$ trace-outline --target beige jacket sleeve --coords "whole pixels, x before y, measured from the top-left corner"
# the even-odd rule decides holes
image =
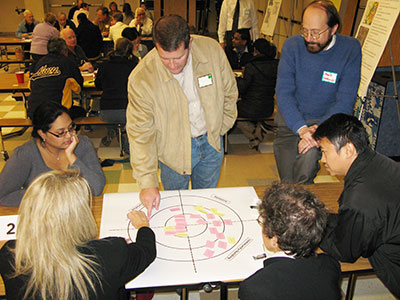
[[[128,80],[128,97],[129,101],[127,109],[127,123],[126,128],[129,139],[131,159],[131,163],[133,170],[133,175],[141,189],[153,187],[158,187],[158,179],[157,175],[158,169],[158,159],[156,139],[156,132],[154,124],[154,117],[152,101],[153,97],[145,88],[146,84],[144,81],[138,82],[134,80],[133,72]],[[136,87],[140,86],[142,88],[133,88]]]
[[[221,47],[219,47],[218,52],[220,56],[222,77],[223,78],[225,101],[224,99],[224,104],[223,125],[221,131],[221,135],[223,135],[232,128],[236,120],[237,116],[237,107],[236,103],[238,98],[238,92],[236,80],[234,74],[232,70],[225,54]]]

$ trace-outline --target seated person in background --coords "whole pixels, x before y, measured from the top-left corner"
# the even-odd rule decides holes
[[[35,63],[35,61],[31,66],[30,84],[31,94],[28,103],[27,114],[32,119],[35,110],[41,103],[53,101],[60,103],[68,103],[67,108],[71,109],[72,103],[72,95],[71,90],[78,94],[81,90],[83,79],[77,66],[67,57],[68,53],[67,45],[63,39],[58,37],[50,39],[47,46],[48,54]],[[71,114],[73,118],[84,116],[85,112],[81,113],[78,109],[73,108]]]
[[[132,54],[136,56],[139,60],[143,58],[148,52],[148,49],[146,45],[142,44],[141,43],[141,38],[136,28],[130,27],[126,28],[122,31],[122,37],[124,37],[131,41],[131,42],[133,46]]]
[[[84,13],[88,19],[89,17],[89,5],[87,3],[83,2],[81,5],[79,10],[77,10],[74,12],[73,21],[76,27],[80,26],[79,25],[79,21],[78,18],[79,14]]]
[[[151,19],[153,21],[154,21],[152,13],[147,9],[147,5],[146,2],[141,2],[140,4],[140,8],[142,8],[145,12],[147,17]]]
[[[109,31],[111,24],[111,18],[109,14],[109,10],[105,7],[103,7],[96,10],[97,17],[94,23],[99,28],[102,35],[102,36],[106,37],[109,35]]]
[[[254,57],[246,65],[243,77],[236,77],[241,100],[237,102],[238,113],[238,117],[250,118],[255,120],[271,116],[274,110],[274,101],[275,87],[277,76],[278,61],[274,59],[276,54],[276,47],[264,39],[257,39],[254,44]],[[256,121],[254,122],[241,121],[236,124],[250,141],[250,148],[256,149],[263,139],[263,131],[262,124]]]
[[[233,70],[237,69],[241,69],[253,58],[252,51],[252,44],[250,36],[250,31],[247,29],[239,29],[236,33],[235,31],[232,41],[232,47],[226,47],[225,50],[228,60]]]
[[[71,28],[75,33],[77,28],[74,23],[70,20],[69,20],[64,12],[62,12],[58,14],[58,16],[57,21],[55,25],[55,28],[61,32],[62,30],[66,28]]]
[[[84,51],[86,55],[89,59],[96,59],[100,57],[103,44],[103,38],[99,29],[99,28],[90,21],[85,14],[79,14],[78,19],[79,25],[77,29],[77,40],[78,44]]]
[[[18,206],[31,182],[39,175],[52,170],[79,169],[81,174],[89,183],[92,193],[97,196],[102,193],[105,183],[105,177],[102,170],[97,156],[92,144],[87,136],[77,136],[76,131],[76,126],[71,119],[68,111],[66,108],[55,102],[50,101],[39,106],[35,112],[32,122],[33,126],[32,136],[33,138],[15,149],[13,154],[5,165],[0,175],[0,205],[11,206]]]
[[[264,267],[251,276],[240,284],[239,293],[239,299],[244,300],[275,299],[280,300],[328,300],[341,299],[340,281],[341,277],[340,265],[335,259],[325,254],[316,254],[315,252],[322,238],[326,223],[327,217],[324,204],[312,193],[302,187],[280,183],[274,183],[270,189],[265,193],[259,207],[259,222],[262,228],[263,242],[267,250],[267,258],[264,262]]]
[[[82,71],[87,71],[91,73],[93,73],[94,69],[92,64],[90,63],[83,50],[78,44],[77,46],[77,40],[75,34],[75,32],[70,28],[65,28],[60,33],[61,37],[65,40],[68,50],[68,58],[70,58],[75,64],[79,69],[82,73]]]
[[[129,26],[125,24],[121,21],[123,21],[123,17],[122,13],[118,12],[111,17],[111,25],[109,34],[109,38],[114,41],[114,43],[120,38],[123,30]]]
[[[138,7],[135,12],[135,19],[133,19],[129,25],[129,27],[133,27],[137,29],[140,35],[145,36],[149,36],[152,34],[153,22],[150,18],[147,17],[145,12],[142,8]]]
[[[111,3],[110,1],[109,8],[109,15],[112,16],[117,13],[121,13],[120,9],[119,11],[118,8],[117,3],[113,1]]]
[[[57,20],[56,16],[51,12],[46,14],[44,22],[39,24],[34,28],[32,36],[31,48],[30,52],[34,61],[36,61],[48,54],[47,53],[47,46],[49,39],[55,37],[59,37],[60,33],[54,26]]]
[[[103,91],[100,102],[100,118],[105,121],[110,122],[114,122],[126,124],[126,110],[128,102],[127,85],[129,75],[137,64],[139,60],[131,54],[133,46],[129,40],[125,38],[117,39],[115,51],[110,56],[109,60],[102,63],[100,66],[95,82],[96,87]],[[105,146],[109,146],[112,140],[116,135],[116,127],[108,127],[108,131],[107,136],[103,137],[102,142]],[[125,153],[129,153],[129,145],[125,130],[123,130],[122,145]]]
[[[9,240],[0,251],[0,270],[7,292],[7,299],[85,299],[89,300],[128,299],[124,285],[144,271],[154,260],[156,256],[155,236],[144,213],[132,210],[127,215],[132,225],[138,230],[135,243],[129,243],[120,237],[110,237],[96,240],[98,229],[90,207],[91,197],[90,187],[85,179],[79,175],[77,169],[68,171],[53,171],[43,174],[33,181],[26,193],[19,209],[19,216],[16,240]]]
[[[123,8],[123,20],[124,24],[129,25],[130,23],[134,18],[134,13],[132,11],[131,7],[129,3],[124,3]]]
[[[34,29],[35,26],[39,24],[39,22],[35,21],[32,12],[29,10],[25,10],[23,14],[24,16],[24,20],[22,20],[19,24],[16,32],[16,36],[19,38],[30,39],[32,38],[32,33]],[[23,59],[26,60],[30,59],[30,49],[31,45],[29,44],[30,43],[22,45],[23,57]],[[29,63],[25,63],[26,70],[27,69],[29,68]]]
[[[332,176],[345,176],[344,183],[344,188],[339,199],[339,209],[338,214],[329,215],[326,233],[319,247],[340,261],[353,263],[361,256],[368,259],[377,275],[394,296],[400,299],[400,164],[370,149],[366,130],[357,118],[344,114],[335,114],[318,126],[313,136],[319,143],[322,153],[321,161]]]
[[[35,20],[34,21],[34,16],[30,10],[25,10],[23,14],[25,19],[21,21],[18,25],[16,33],[16,37],[21,38],[31,39],[34,28],[34,27],[40,23]]]
[[[76,0],[76,5],[71,8],[68,14],[68,19],[72,21],[74,16],[75,11],[79,10],[80,9],[83,2],[83,0],[78,0],[77,2]]]

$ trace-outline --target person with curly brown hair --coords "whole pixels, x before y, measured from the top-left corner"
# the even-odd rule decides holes
[[[250,299],[273,299],[298,300],[341,299],[340,280],[340,265],[335,259],[325,254],[316,254],[315,250],[321,241],[327,220],[327,215],[324,204],[312,193],[303,187],[280,183],[274,183],[271,188],[267,190],[261,201],[259,208],[260,215],[258,221],[262,229],[263,242],[267,250],[267,258],[264,262],[264,267],[241,283],[239,290],[239,298],[243,300]]]

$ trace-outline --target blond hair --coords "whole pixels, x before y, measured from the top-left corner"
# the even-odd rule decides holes
[[[56,170],[42,174],[34,180],[27,190],[19,208],[19,221],[16,235],[17,239],[15,251],[15,276],[24,275],[28,277],[27,287],[25,292],[24,299],[33,295],[38,296],[42,299],[71,299],[78,295],[83,299],[88,299],[89,288],[95,292],[95,283],[100,280],[96,270],[98,266],[94,256],[81,254],[77,247],[84,247],[87,242],[96,238],[97,232],[97,227],[89,205],[91,198],[91,191],[87,182],[76,170],[60,171]]]

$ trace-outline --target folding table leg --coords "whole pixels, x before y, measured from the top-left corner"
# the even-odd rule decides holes
[[[346,293],[345,298],[345,300],[351,300],[353,297],[355,288],[356,280],[356,274],[352,273],[351,273],[349,277]]]

